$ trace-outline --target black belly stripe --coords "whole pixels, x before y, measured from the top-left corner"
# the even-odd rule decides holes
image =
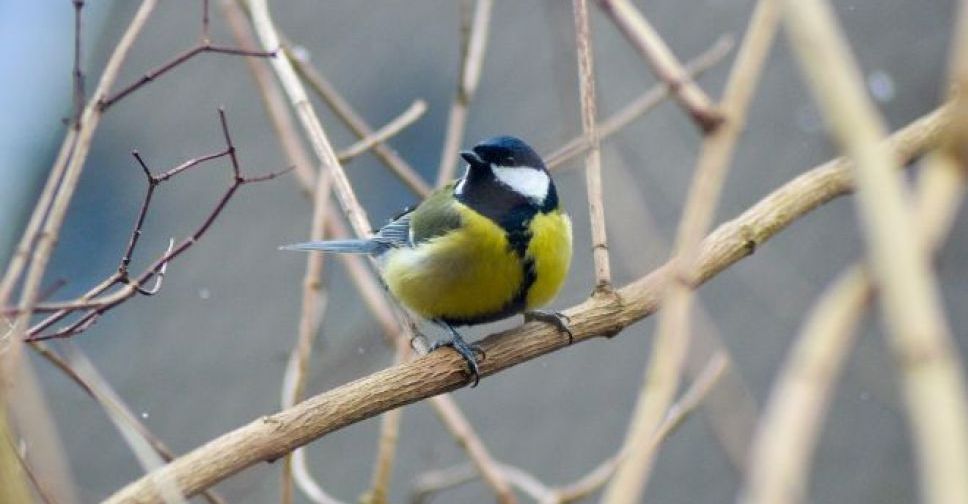
[[[521,259],[522,271],[522,282],[514,296],[498,311],[472,318],[461,319],[445,317],[441,317],[440,321],[453,326],[468,325],[473,325],[497,321],[522,312],[526,308],[527,295],[537,278],[536,266],[533,258],[527,255],[527,250],[532,235],[527,226],[528,222],[524,222],[521,226],[513,230],[505,231],[509,247]]]

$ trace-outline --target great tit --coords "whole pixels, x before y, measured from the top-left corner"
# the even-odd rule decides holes
[[[467,164],[464,175],[455,182],[435,190],[419,205],[402,213],[368,239],[307,242],[281,247],[290,250],[367,254],[378,257],[384,280],[390,292],[411,311],[446,328],[450,337],[433,345],[431,351],[442,346],[450,346],[466,360],[471,378],[476,386],[479,376],[475,351],[480,350],[465,342],[454,327],[491,322],[523,313],[526,319],[535,319],[554,324],[571,338],[564,316],[558,313],[535,310],[551,301],[562,287],[569,269],[572,253],[572,233],[570,219],[562,209],[555,186],[543,161],[529,145],[514,136],[500,136],[485,140],[460,155]]]

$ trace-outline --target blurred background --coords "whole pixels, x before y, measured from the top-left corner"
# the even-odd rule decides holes
[[[291,175],[272,182],[244,187],[202,241],[171,265],[162,292],[153,298],[134,298],[75,339],[149,428],[179,454],[279,407],[282,375],[297,329],[305,256],[276,251],[278,245],[307,238],[312,208]],[[206,54],[195,59],[127,98],[104,116],[47,277],[69,281],[56,298],[75,297],[115,270],[145,189],[143,175],[128,153],[136,148],[156,172],[223,147],[215,108],[225,106],[245,174],[260,174],[287,166],[244,60],[237,57]],[[429,113],[390,142],[405,159],[433,181],[459,67],[459,3],[440,0],[370,2],[292,0],[273,4],[274,19],[373,126],[379,127],[419,98],[428,101]],[[655,321],[649,318],[610,340],[594,340],[510,369],[454,395],[496,459],[526,469],[547,483],[566,483],[584,474],[621,445],[652,342]],[[808,215],[700,290],[701,303],[731,354],[756,406],[764,402],[784,354],[815,297],[843,267],[857,260],[863,250],[850,198],[841,198]],[[0,43],[13,49],[0,59],[4,121],[0,122],[0,264],[6,263],[46,177],[70,116],[73,11],[69,2],[0,2]],[[471,106],[464,146],[496,134],[517,134],[546,154],[580,133],[573,21],[569,2],[495,2],[481,83]],[[810,492],[813,502],[902,503],[916,500],[917,486],[898,384],[875,311],[868,319],[839,387],[817,453]],[[621,286],[665,262],[701,138],[681,109],[668,102],[603,143],[603,175],[615,281]],[[939,104],[955,1],[856,0],[834,3],[875,99],[892,128],[900,127]],[[718,221],[731,218],[787,180],[836,155],[781,33],[768,61],[718,210]],[[56,420],[82,502],[98,501],[142,473],[135,459],[100,407],[48,363],[32,358]],[[390,365],[393,355],[336,261],[325,266],[332,295],[316,347],[307,394],[318,393]],[[701,415],[693,415],[662,449],[645,498],[657,504],[732,501],[742,481]],[[208,214],[230,181],[228,162],[218,160],[159,188],[134,265],[137,272],[164,251],[169,238],[182,239]],[[723,34],[742,35],[754,2],[750,0],[636,1],[683,62],[701,53]],[[311,471],[331,494],[351,502],[369,485],[379,422],[373,418],[327,436],[307,447]],[[407,499],[415,475],[465,462],[464,455],[425,403],[405,408],[390,500]],[[656,82],[648,68],[613,25],[593,7],[592,30],[601,117],[618,110]],[[195,43],[202,22],[200,1],[159,4],[127,60],[115,90]],[[555,177],[576,226],[574,270],[554,307],[565,308],[583,300],[592,289],[590,242],[580,158]],[[938,261],[948,312],[964,355],[968,342],[968,223],[963,212]],[[369,153],[349,164],[348,173],[375,226],[417,199]],[[90,90],[138,2],[91,2],[85,7],[84,64]],[[216,487],[230,502],[261,503],[278,500],[279,464],[260,464]],[[485,502],[493,500],[483,483],[474,482],[438,495],[436,502]],[[356,140],[320,103],[316,106],[337,149]],[[732,56],[698,81],[712,96],[719,97]],[[236,45],[218,9],[213,7],[213,41]],[[471,331],[475,336],[519,322],[514,320]]]

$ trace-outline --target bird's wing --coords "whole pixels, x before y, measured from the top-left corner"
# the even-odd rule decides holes
[[[453,183],[433,191],[411,214],[410,229],[411,238],[414,245],[424,242],[432,238],[443,235],[461,226],[461,216],[456,207],[453,195]]]
[[[461,222],[460,215],[453,205],[454,200],[452,196],[453,186],[452,184],[433,191],[418,207],[405,209],[379,230],[372,240],[384,246],[393,247],[413,246],[445,233],[460,226]]]
[[[382,244],[392,247],[411,246],[410,236],[411,222],[413,214],[413,209],[407,209],[378,231],[373,240]]]

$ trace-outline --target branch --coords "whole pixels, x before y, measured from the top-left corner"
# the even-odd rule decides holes
[[[664,84],[656,84],[617,112],[608,117],[598,125],[599,140],[605,140],[660,104],[671,95],[669,87]],[[713,45],[686,65],[686,71],[690,77],[694,78],[704,73],[725,58],[734,45],[732,37],[728,35],[723,35]],[[543,157],[549,170],[554,170],[567,161],[587,151],[590,147],[587,137],[583,134],[574,138],[561,147]]]
[[[595,275],[594,293],[605,293],[611,290],[611,279],[601,176],[600,138],[597,128],[597,110],[589,18],[586,0],[573,0],[573,7],[576,37],[580,99],[581,103],[580,109],[583,135],[588,144],[585,159],[586,181]]]
[[[378,130],[369,135],[362,138],[357,142],[338,153],[337,156],[341,163],[346,163],[354,159],[360,155],[393,137],[399,133],[404,129],[418,120],[427,111],[427,105],[425,101],[421,100],[415,100],[407,110]]]
[[[880,304],[895,359],[901,369],[903,389],[921,481],[921,494],[923,502],[968,502],[968,407],[964,368],[945,316],[938,283],[917,228],[903,177],[894,168],[898,162],[877,145],[885,135],[883,122],[866,93],[861,74],[829,5],[822,1],[785,1],[785,19],[799,62],[830,129],[847,155],[856,161],[854,168],[858,188],[857,209],[864,233],[872,276],[881,289]]]
[[[703,132],[710,133],[718,127],[723,119],[708,96],[690,78],[667,45],[645,17],[627,0],[598,0],[599,5],[648,62],[659,79],[665,83],[678,101],[694,120]]]
[[[70,141],[71,147],[62,146],[58,159],[64,163],[55,165],[45,189],[50,189],[50,204],[49,215],[45,205],[38,204],[30,222],[38,224],[35,229],[28,229],[21,241],[28,251],[36,238],[36,244],[33,253],[27,252],[15,258],[5,275],[3,288],[12,289],[29,257],[30,265],[22,290],[19,304],[20,312],[14,323],[10,346],[0,357],[5,362],[0,367],[11,381],[14,374],[11,364],[17,363],[21,349],[21,340],[31,317],[32,306],[37,302],[42,280],[86,159],[94,133],[102,114],[96,104],[100,98],[106,95],[117,76],[123,61],[155,5],[156,0],[144,0],[108,61],[92,97],[84,109],[74,135],[68,134],[65,145]],[[10,290],[0,293],[5,296],[9,294]]]
[[[194,158],[157,175],[153,175],[138,152],[132,152],[147,177],[148,189],[138,213],[135,224],[117,271],[78,299],[66,302],[47,304],[44,309],[57,311],[27,331],[27,341],[38,341],[71,337],[87,329],[103,314],[138,294],[149,296],[157,293],[169,262],[179,256],[199,240],[222,211],[237,189],[243,185],[271,179],[284,172],[278,172],[256,177],[243,177],[236,156],[236,148],[229,133],[224,111],[219,109],[220,124],[227,147],[219,152]],[[227,156],[231,162],[233,181],[214,208],[195,232],[176,246],[172,241],[167,251],[139,276],[132,279],[128,270],[133,252],[142,234],[142,227],[155,191],[158,185],[204,162]],[[53,333],[43,334],[51,326],[79,310],[89,310],[83,317],[64,328]],[[122,285],[120,289],[106,295],[101,295],[115,285]],[[154,287],[145,287],[154,277],[155,281]]]
[[[324,169],[332,172],[335,193],[342,208],[358,237],[365,237],[371,235],[372,229],[365,211],[360,204],[328,138],[317,115],[314,111],[303,86],[294,70],[288,55],[283,52],[272,60],[272,66],[298,117],[317,157]],[[264,48],[272,49],[280,47],[279,36],[271,18],[266,0],[249,0],[249,6],[254,28]]]
[[[720,107],[726,119],[717,129],[705,136],[678,227],[674,255],[671,262],[675,280],[663,294],[664,309],[659,318],[654,342],[627,435],[633,439],[630,454],[620,467],[605,493],[603,501],[609,504],[630,503],[639,501],[654,463],[654,451],[646,450],[678,388],[682,367],[691,339],[690,316],[693,302],[691,273],[695,270],[700,251],[700,243],[713,221],[720,194],[736,144],[745,122],[745,115],[778,26],[778,9],[773,0],[760,0],[754,10],[729,77]]]
[[[286,53],[290,58],[295,69],[302,79],[306,81],[316,94],[331,108],[338,118],[360,138],[371,137],[374,133],[373,129],[323,75],[310,65],[307,58],[296,55],[287,46]],[[427,196],[432,189],[423,179],[418,172],[399,156],[397,152],[384,143],[377,143],[374,147],[374,153],[401,181],[415,193],[422,197]]]
[[[750,469],[740,502],[752,504],[789,504],[805,502],[810,462],[839,374],[856,338],[856,327],[875,292],[868,270],[861,262],[844,271],[823,293],[808,317],[777,378],[754,441]],[[936,151],[928,160],[918,181],[918,215],[919,229],[932,250],[939,248],[952,225],[965,191],[966,174],[958,164],[937,164]]]
[[[467,382],[466,367],[460,357],[448,352],[434,352],[409,362],[372,374],[308,399],[292,408],[261,418],[213,440],[185,455],[158,471],[152,477],[175,481],[185,494],[192,495],[260,461],[271,461],[328,433],[386,411],[464,386]],[[703,242],[696,270],[690,273],[699,285],[745,257],[795,220],[821,205],[852,190],[849,162],[837,159],[801,175],[770,194],[738,217],[722,225]],[[629,325],[655,312],[664,286],[670,281],[671,265],[667,264],[615,292],[617,296],[595,297],[567,310],[576,343],[599,336],[613,336]],[[532,323],[486,337],[480,344],[489,357],[482,362],[481,373],[484,377],[550,352],[567,347],[569,342],[555,329],[543,324]],[[939,108],[893,135],[887,144],[901,160],[908,161],[938,141],[940,132],[949,122],[949,109]],[[158,502],[158,491],[146,476],[129,484],[109,498],[106,503],[139,502]]]
[[[109,97],[99,98],[99,107],[102,112],[130,94],[198,55],[205,53],[212,53],[255,57],[270,58],[275,56],[275,51],[256,51],[239,48],[221,46],[212,44],[209,37],[209,0],[203,0],[202,26],[200,40],[196,45],[175,56],[167,62],[146,73],[139,79]]]
[[[461,3],[461,56],[457,90],[451,106],[440,160],[436,185],[441,186],[454,179],[460,146],[463,139],[469,106],[478,85],[482,68],[493,0],[476,0],[472,19],[467,19],[468,0]]]

